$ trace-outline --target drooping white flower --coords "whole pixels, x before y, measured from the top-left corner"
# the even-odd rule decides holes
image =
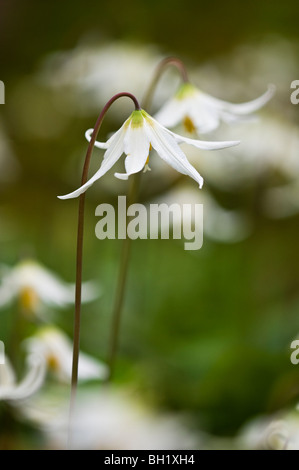
[[[181,143],[186,143],[201,149],[209,150],[213,150],[225,148],[237,145],[240,141],[218,142],[212,142],[196,140],[183,137],[168,130],[160,124],[143,110],[135,110],[118,131],[105,143],[96,141],[95,146],[106,150],[102,164],[100,168],[90,180],[81,187],[71,193],[64,196],[59,196],[60,199],[65,199],[77,197],[89,188],[93,183],[104,175],[119,159],[124,152],[127,156],[125,162],[126,173],[115,173],[116,178],[126,179],[131,175],[140,171],[148,169],[148,162],[150,149],[153,147],[163,160],[176,170],[181,173],[189,176],[197,182],[201,188],[203,184],[203,179],[197,171],[189,162],[179,145]],[[86,131],[86,139],[90,141],[93,130]]]
[[[163,125],[170,128],[174,127],[181,123],[189,133],[195,131],[199,134],[207,133],[214,130],[219,126],[221,121],[229,123],[240,120],[242,120],[258,110],[262,107],[270,100],[274,93],[275,89],[274,85],[269,85],[267,91],[259,97],[251,101],[243,103],[237,104],[230,103],[213,97],[203,92],[187,81],[181,85],[175,96],[166,102],[154,117]]]
[[[44,303],[51,307],[62,308],[74,303],[74,295],[75,289],[73,284],[69,284],[61,280],[58,276],[36,262],[31,260],[27,260],[21,262],[13,268],[1,267],[3,273],[0,286],[0,307],[10,305],[15,298],[19,299],[22,309],[26,312],[35,314],[39,313]],[[83,301],[89,301],[94,300],[97,296],[95,288],[91,282],[88,282],[83,285]]]
[[[68,337],[59,329],[53,326],[47,326],[39,330],[36,334],[25,341],[25,345],[28,352],[35,355],[39,355],[44,358],[48,368],[58,380],[68,383],[71,379],[72,363],[72,343]],[[105,379],[108,373],[108,369],[105,364],[84,353],[80,353],[79,362],[79,367],[78,376],[81,381],[96,379]]]
[[[0,365],[0,400],[5,400],[10,402],[14,402],[27,399],[37,392],[40,389],[44,382],[46,373],[46,362],[43,356],[39,354],[29,354],[26,360],[28,371],[24,378],[18,383],[15,373],[7,357],[5,359],[5,363]]]

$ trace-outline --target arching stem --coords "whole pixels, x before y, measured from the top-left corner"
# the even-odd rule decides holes
[[[151,82],[145,95],[142,102],[142,109],[148,110],[150,106],[155,89],[162,75],[168,66],[172,66],[176,67],[179,71],[181,75],[182,79],[185,83],[189,81],[188,75],[185,66],[181,60],[175,57],[167,57],[160,62],[156,70]]]
[[[79,200],[78,215],[77,238],[76,265],[75,307],[74,325],[73,346],[73,356],[72,365],[71,388],[70,411],[70,423],[74,406],[78,381],[79,352],[80,348],[80,336],[81,314],[81,302],[82,280],[83,250],[84,221],[85,201],[85,193],[81,193]],[[122,92],[113,96],[106,104],[102,110],[96,122],[87,151],[83,168],[81,181],[81,185],[86,184],[88,177],[88,173],[92,154],[95,142],[103,120],[110,106],[118,99],[122,97],[129,97],[134,103],[136,110],[140,110],[140,106],[135,96],[130,93]]]

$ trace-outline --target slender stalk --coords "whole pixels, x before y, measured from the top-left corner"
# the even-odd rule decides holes
[[[123,308],[128,272],[129,261],[130,255],[131,239],[127,236],[122,243],[119,272],[114,305],[112,316],[112,326],[110,339],[108,359],[109,373],[107,378],[107,382],[111,381],[114,371],[115,362],[117,351],[119,332],[120,327],[121,313]],[[133,175],[132,176],[128,197],[128,205],[134,204],[138,197],[139,187],[141,176],[141,172],[140,172]]]
[[[117,283],[115,299],[112,316],[112,326],[109,347],[108,358],[109,374],[107,379],[107,383],[111,381],[114,371],[117,350],[121,316],[124,302],[126,284],[128,275],[131,241],[129,237],[126,237],[123,242],[122,246],[118,279]],[[188,76],[184,64],[178,59],[174,57],[168,57],[159,64],[142,103],[142,108],[149,110],[151,103],[153,94],[160,78],[165,69],[170,65],[175,66],[180,72],[184,82],[188,82]],[[141,174],[140,172],[131,176],[131,184],[128,197],[128,206],[136,202],[138,195]]]
[[[75,307],[74,328],[73,345],[73,356],[72,367],[71,388],[70,411],[70,423],[75,402],[78,379],[78,367],[79,361],[80,339],[81,311],[82,272],[83,258],[83,246],[84,224],[85,200],[85,192],[80,195],[79,201],[78,214],[77,238],[76,267]],[[118,99],[122,97],[128,97],[132,99],[135,105],[135,109],[139,110],[140,106],[135,96],[129,93],[123,92],[115,95],[107,102],[100,114],[96,122],[87,151],[83,168],[81,182],[81,186],[87,182],[89,169],[92,153],[97,136],[106,113],[112,104]]]
[[[167,67],[171,65],[176,67],[179,71],[181,75],[184,82],[189,82],[188,74],[184,65],[182,61],[175,57],[167,57],[160,62],[153,77],[151,82],[145,95],[143,99],[142,104],[143,109],[148,110],[151,102],[152,101],[152,97],[159,80]]]

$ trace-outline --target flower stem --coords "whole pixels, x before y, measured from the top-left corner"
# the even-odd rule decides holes
[[[182,61],[175,57],[167,57],[160,62],[152,79],[152,80],[144,97],[142,105],[143,109],[148,110],[149,107],[152,100],[152,97],[159,80],[167,67],[171,65],[176,67],[179,71],[181,73],[182,79],[185,83],[189,81],[187,71]]]
[[[110,339],[108,359],[109,373],[107,378],[107,382],[111,381],[114,371],[115,362],[117,351],[121,314],[124,302],[125,290],[127,281],[131,242],[131,238],[126,237],[123,242],[122,246],[119,271],[114,306],[112,316],[112,326]],[[141,176],[141,172],[132,175],[131,183],[128,195],[128,206],[136,202],[138,195]]]
[[[76,394],[78,379],[79,352],[80,348],[80,336],[81,314],[81,302],[82,280],[83,250],[84,221],[85,203],[85,193],[81,193],[79,200],[78,215],[77,238],[76,267],[75,307],[74,328],[73,345],[73,354],[72,367],[71,388],[70,411],[70,423],[74,406]],[[135,96],[126,92],[122,92],[113,96],[106,104],[102,110],[96,122],[87,151],[83,168],[81,181],[81,185],[85,184],[88,178],[88,174],[92,153],[97,136],[106,113],[112,104],[118,99],[122,97],[130,97],[134,103],[136,110],[140,110],[140,106]]]

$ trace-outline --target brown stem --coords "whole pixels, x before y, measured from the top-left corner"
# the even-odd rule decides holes
[[[171,65],[176,67],[179,71],[181,73],[182,79],[185,83],[189,81],[188,75],[185,67],[182,61],[175,57],[167,57],[160,62],[158,66],[145,96],[144,96],[142,105],[143,109],[147,110],[152,99],[153,94],[159,80],[162,75],[167,67]]]
[[[78,379],[78,367],[79,361],[80,339],[81,309],[82,274],[83,254],[84,215],[85,207],[85,193],[81,193],[79,200],[78,217],[77,240],[76,267],[75,307],[74,328],[73,345],[73,357],[72,366],[71,389],[70,412],[71,417],[75,401]],[[88,172],[92,153],[96,139],[105,115],[112,104],[118,99],[122,97],[130,97],[134,103],[136,110],[140,110],[140,106],[134,95],[126,92],[122,92],[113,96],[106,104],[100,114],[96,122],[87,151],[82,174],[81,185],[86,184],[88,177]]]

